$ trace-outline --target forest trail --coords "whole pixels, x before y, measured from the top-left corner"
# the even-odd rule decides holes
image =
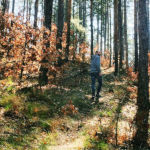
[[[77,150],[84,149],[85,147],[85,143],[87,139],[87,135],[83,135],[81,134],[81,130],[87,130],[94,129],[94,134],[96,133],[96,129],[100,124],[99,116],[96,114],[91,116],[87,116],[83,118],[78,122],[78,124],[77,128],[82,124],[82,129],[78,130],[78,129],[76,129],[69,133],[68,131],[65,136],[59,135],[61,136],[60,138],[61,142],[57,144],[59,145],[57,146],[49,146],[48,149],[51,150]],[[100,98],[99,99],[99,103],[102,103],[103,105],[107,105],[108,101],[113,97],[113,94],[109,95],[105,95],[105,92],[103,91],[102,90],[101,95],[104,95]],[[91,104],[92,106],[93,101],[91,100],[91,96],[89,92],[89,95],[84,94],[87,99]],[[108,69],[103,72],[104,74],[105,75],[111,73],[112,73],[112,68],[110,69]]]
[[[29,150],[66,149],[102,150],[139,149],[145,150],[150,144],[150,137],[149,98],[150,90],[149,86],[150,66],[150,36],[149,32],[150,18],[149,19],[150,0],[129,1],[113,0],[92,0],[88,1],[84,0],[33,0],[22,0],[18,1],[12,0],[1,0],[0,3],[0,128],[0,150]],[[93,54],[99,54],[95,51],[101,51],[101,66],[106,67],[114,65],[114,68],[103,68],[103,83],[102,96],[97,103],[91,101],[91,82],[89,70],[89,64]],[[98,64],[95,58],[94,63]]]
[[[73,124],[69,124],[73,127],[67,127],[68,129],[65,133],[61,132],[58,136],[58,143],[54,146],[47,146],[48,150],[74,150],[93,149],[93,146],[100,137],[101,141],[96,148],[94,148],[103,150],[114,149],[115,145],[121,145],[123,146],[124,141],[129,140],[129,142],[132,136],[133,136],[133,132],[132,121],[136,112],[136,106],[131,102],[125,102],[125,95],[121,95],[124,91],[121,89],[125,87],[121,87],[126,84],[126,81],[119,81],[112,75],[113,71],[113,68],[111,68],[103,70],[103,86],[101,94],[102,96],[97,104],[94,104],[86,115],[81,115]],[[88,92],[84,91],[85,93],[86,101],[89,101],[92,106],[91,94],[90,96],[89,94],[91,93],[86,94]],[[117,88],[114,86],[121,86],[117,89],[114,88]],[[113,82],[111,82],[107,81],[107,78]],[[90,81],[89,77],[88,76],[88,81]],[[109,143],[104,143],[107,141]],[[111,87],[111,85],[113,86],[115,87]],[[122,91],[122,93],[118,92]],[[122,113],[122,109],[124,110]]]
[[[12,150],[20,149],[29,150],[27,149],[36,150],[81,150],[85,149],[104,150],[110,150],[122,148],[130,149],[131,144],[131,140],[135,133],[134,119],[136,112],[136,100],[129,97],[129,92],[127,92],[127,88],[129,85],[128,78],[125,76],[115,77],[113,74],[113,68],[103,69],[103,85],[101,95],[99,102],[95,103],[91,100],[91,81],[89,73],[89,64],[80,64],[81,66],[73,64],[70,64],[68,68],[59,79],[47,86],[43,86],[42,89],[32,88],[25,88],[19,91],[19,95],[8,95],[6,90],[6,95],[2,101],[6,106],[0,108],[0,124],[4,129],[0,131],[1,139],[1,145],[0,150],[12,148]],[[13,108],[9,105],[8,101],[14,101]],[[18,105],[20,109],[20,104],[23,109],[18,111]],[[25,103],[22,99],[25,98]],[[15,107],[17,111],[14,111]]]

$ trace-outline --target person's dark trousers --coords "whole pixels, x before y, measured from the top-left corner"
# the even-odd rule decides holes
[[[96,95],[100,95],[99,94],[101,90],[102,84],[102,76],[99,76],[99,73],[91,73],[91,77],[92,83],[91,88],[92,86],[92,97],[95,97],[95,88],[96,78],[98,80],[98,84],[97,93]]]

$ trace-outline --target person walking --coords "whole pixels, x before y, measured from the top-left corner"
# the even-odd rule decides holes
[[[91,62],[91,78],[92,84],[91,82],[92,94],[92,99],[93,101],[96,95],[96,98],[99,98],[100,97],[100,93],[102,85],[102,76],[101,72],[100,57],[100,52],[96,51],[95,54],[96,55],[92,55]],[[97,79],[98,81],[97,93],[95,93],[95,85]]]

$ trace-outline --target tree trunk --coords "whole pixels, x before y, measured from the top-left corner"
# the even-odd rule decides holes
[[[124,44],[125,42],[124,46],[125,45],[124,49],[125,47],[126,57],[126,67],[128,70],[128,46],[127,33],[127,17],[126,4],[126,0],[124,0]]]
[[[118,0],[114,0],[114,46],[115,60],[115,75],[118,75]]]
[[[106,39],[107,25],[107,14],[106,3],[105,1],[104,11],[105,15],[104,13],[104,51],[106,51]]]
[[[107,50],[109,50],[109,31],[110,33],[109,28],[109,5],[107,1]]]
[[[148,29],[149,33],[149,47],[148,52],[150,52],[150,17],[149,19],[150,15],[149,16],[150,12],[149,14],[150,8],[150,1],[149,3],[150,0],[147,0],[147,8],[148,20],[148,27],[149,31]]]
[[[66,52],[66,56],[65,60],[68,61],[69,59],[69,53],[70,39],[70,32],[71,18],[71,8],[72,0],[68,0],[66,1],[67,3],[67,11],[68,9],[67,14],[67,41]]]
[[[44,0],[44,14],[45,18],[44,22],[44,26],[50,30],[51,30],[51,25],[52,15],[53,1],[54,0]]]
[[[101,53],[104,51],[102,50],[103,48],[102,44],[103,46],[103,40],[102,42],[103,38],[103,5],[102,4],[103,4],[101,0],[101,11],[100,10],[101,16],[101,34],[100,47]]]
[[[42,12],[41,10],[42,16],[40,17],[44,18],[44,0],[42,0],[41,4]],[[43,19],[41,19],[41,26],[43,26],[44,22],[43,24]]]
[[[53,4],[53,0],[44,0],[44,14],[45,18],[44,23],[45,27],[49,29],[50,31],[51,29],[51,24],[52,12]],[[39,79],[39,84],[42,85],[46,85],[48,82],[48,75],[47,77],[48,68],[44,66],[46,65],[43,64],[48,63],[48,60],[44,57],[41,62],[40,72]],[[49,35],[48,35],[45,33],[43,33],[44,38],[47,40],[49,39]],[[45,44],[46,46],[47,49],[50,45],[49,41]],[[43,51],[45,51],[44,48]]]
[[[2,0],[1,5],[2,3],[2,8],[3,16],[7,11],[8,13],[9,7],[9,0]]]
[[[91,57],[93,54],[93,0],[90,0],[91,3],[90,8],[90,13],[91,27]]]
[[[58,24],[57,37],[57,42],[56,49],[58,50],[62,50],[62,36],[64,21],[64,0],[59,0],[58,5],[58,16],[57,20]],[[61,65],[61,57],[59,57],[58,64],[59,65]]]
[[[13,0],[12,7],[12,13],[14,13],[15,7],[15,0]]]
[[[110,42],[109,48],[110,50],[110,62],[109,67],[113,66],[112,65],[112,33],[111,22],[112,24],[111,19],[111,9],[110,12],[110,30],[109,28],[110,36],[109,34]]]
[[[67,22],[67,18],[68,8],[68,0],[65,0],[65,13],[64,18],[64,22]]]
[[[24,0],[23,13],[23,19],[25,15],[25,12],[26,0]]]
[[[120,62],[119,69],[122,70],[122,69],[123,61],[122,63],[123,59],[123,42],[122,27],[122,16],[121,3],[122,5],[121,0],[119,0],[118,3],[118,24],[119,38],[119,46],[120,58]]]
[[[138,108],[136,116],[136,122],[137,130],[134,139],[134,149],[140,148],[141,149],[145,149],[143,148],[147,146],[148,134],[148,130],[149,126],[148,122],[149,114],[149,105],[150,107],[149,100],[149,90],[148,83],[149,85],[148,72],[148,31],[148,21],[146,7],[146,0],[139,0],[139,16],[138,14],[139,20],[139,60],[139,64],[138,87],[138,95],[137,102]]]
[[[75,17],[75,8],[76,4],[75,6],[75,0],[73,0],[73,5],[72,12],[73,10],[72,14],[74,20]]]
[[[137,0],[134,0],[134,41],[135,55],[134,67],[134,71],[137,72],[138,70],[138,35],[137,37],[138,33],[138,16],[137,18],[138,12],[138,4]]]
[[[82,24],[82,20],[83,16],[82,17],[83,12],[82,14],[83,8],[82,10],[83,4],[82,0],[79,0],[79,5],[78,3],[79,7],[79,14],[80,24]]]
[[[99,52],[99,12],[97,15],[97,49]]]
[[[32,0],[29,0],[29,22],[31,18],[31,12],[32,4]]]
[[[29,0],[27,0],[27,5],[26,16],[26,20],[29,21]]]
[[[83,23],[83,15],[82,17],[83,12],[82,14],[83,8],[83,4],[82,0],[79,0],[79,4],[78,2],[79,8],[79,15],[80,25],[84,24]],[[80,54],[81,50],[80,46],[83,41],[82,37],[82,33],[83,32],[79,31],[79,52]]]
[[[83,27],[86,27],[86,0],[84,0],[83,5]]]
[[[53,22],[56,24],[58,24],[57,20],[58,12],[58,4],[57,0],[54,0],[53,9],[53,16],[52,14],[53,18]]]
[[[86,0],[84,0],[83,5],[83,27],[86,28]],[[86,38],[86,33],[84,33],[84,41]]]
[[[38,14],[38,6],[39,0],[36,0],[35,3],[35,8],[34,21],[34,28],[37,28],[37,24]]]

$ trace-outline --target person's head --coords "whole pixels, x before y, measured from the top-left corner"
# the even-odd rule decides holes
[[[100,57],[101,53],[102,52],[97,51],[96,50],[95,55],[99,55]]]

